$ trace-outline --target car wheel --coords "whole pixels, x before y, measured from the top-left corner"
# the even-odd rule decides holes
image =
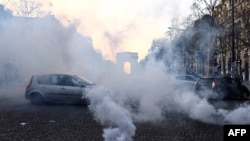
[[[35,105],[42,104],[43,104],[44,101],[42,95],[38,93],[33,93],[35,94],[31,94],[30,97],[30,102],[33,104],[37,104]]]
[[[247,91],[243,91],[241,95],[241,98],[244,99],[248,99],[249,97],[249,93]]]

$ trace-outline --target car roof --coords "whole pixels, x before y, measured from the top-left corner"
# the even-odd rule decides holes
[[[194,75],[174,75],[177,76],[189,76],[196,77]]]
[[[196,79],[200,77],[198,77],[193,75],[176,75],[173,77],[187,77],[185,76],[196,78]]]
[[[34,76],[41,77],[44,76],[48,76],[59,75],[63,75],[74,76],[70,74],[60,73],[48,73],[46,74],[41,74],[31,75]]]
[[[215,77],[200,77],[200,79],[213,79],[217,77]]]
[[[230,78],[232,77],[224,76],[210,76],[206,77],[199,77],[204,79],[215,78]]]

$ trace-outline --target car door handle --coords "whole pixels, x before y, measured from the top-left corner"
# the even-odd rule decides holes
[[[62,87],[61,89],[64,90],[66,88]]]

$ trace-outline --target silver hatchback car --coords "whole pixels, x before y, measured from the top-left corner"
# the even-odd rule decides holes
[[[85,96],[88,90],[86,90],[96,85],[91,82],[87,80],[86,79],[76,75],[62,74],[47,74],[43,75],[33,75],[31,78],[29,83],[26,87],[25,94],[25,98],[31,102],[33,104],[41,104],[45,102],[62,103],[78,103],[86,105],[89,105],[90,103],[89,99]]]

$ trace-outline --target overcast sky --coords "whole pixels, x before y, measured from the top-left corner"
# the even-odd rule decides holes
[[[124,51],[139,52],[139,59],[143,58],[146,54],[151,45],[152,40],[161,37],[165,36],[164,34],[171,25],[171,21],[174,17],[178,17],[180,19],[188,15],[190,10],[190,5],[193,0],[179,0],[175,1],[171,0],[37,0],[42,2],[45,8],[53,14],[65,24],[76,24],[78,31],[84,35],[92,38],[94,47],[97,50],[101,51],[106,60],[114,60],[115,53]]]

